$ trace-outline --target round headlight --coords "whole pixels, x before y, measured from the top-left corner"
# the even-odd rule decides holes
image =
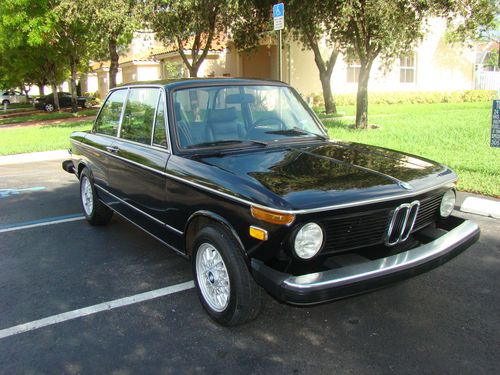
[[[318,224],[314,223],[309,223],[304,225],[297,233],[294,243],[294,250],[296,254],[299,258],[305,259],[309,259],[313,257],[318,253],[321,248],[323,241],[323,237],[324,237],[322,228]]]
[[[440,207],[440,215],[443,217],[448,217],[452,212],[454,208],[456,198],[454,190],[450,190],[446,191],[442,198],[441,204]]]

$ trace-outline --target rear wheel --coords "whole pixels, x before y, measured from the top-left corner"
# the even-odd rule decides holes
[[[46,104],[44,107],[45,111],[49,112],[53,112],[55,108],[54,105],[49,103],[50,104]]]
[[[3,106],[7,105],[8,107],[10,105],[10,101],[8,100],[4,100],[2,103]]]
[[[194,241],[192,259],[193,272],[199,298],[203,306],[211,318],[222,325],[231,326],[242,324],[255,318],[260,311],[261,299],[261,289],[254,281],[239,248],[240,246],[229,231],[221,225],[213,223],[207,226],[198,233]]]
[[[84,168],[80,175],[80,195],[82,208],[85,216],[88,222],[93,225],[106,225],[111,219],[113,212],[98,199],[95,193],[95,188],[88,169]]]

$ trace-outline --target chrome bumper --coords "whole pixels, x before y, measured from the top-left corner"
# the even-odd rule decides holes
[[[391,256],[331,270],[298,276],[289,275],[270,268],[260,261],[253,259],[252,264],[253,275],[257,282],[277,298],[293,304],[313,304],[341,298],[379,288],[396,281],[406,279],[434,268],[446,262],[463,251],[478,240],[480,231],[478,225],[470,221],[453,217],[447,220],[454,220],[459,224],[443,235],[419,247]]]

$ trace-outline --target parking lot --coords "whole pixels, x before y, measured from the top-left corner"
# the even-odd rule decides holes
[[[202,309],[191,283],[192,277],[189,262],[165,248],[158,242],[116,215],[107,227],[92,227],[82,220],[76,177],[62,171],[59,160],[24,164],[0,165],[0,374],[105,374],[250,373],[323,374],[344,373],[486,374],[498,373],[500,330],[500,236],[500,221],[478,216],[468,216],[480,224],[483,235],[478,243],[442,267],[394,286],[368,294],[318,306],[298,308],[282,304],[265,294],[263,311],[258,319],[246,325],[234,328],[221,327],[212,322]]]

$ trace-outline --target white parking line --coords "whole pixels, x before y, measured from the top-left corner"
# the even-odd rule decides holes
[[[77,215],[68,215],[64,216],[56,217],[45,219],[39,220],[31,222],[28,222],[5,226],[4,227],[0,226],[0,233],[2,233],[21,230],[25,229],[51,225],[68,222],[83,220],[85,217],[81,215],[75,216]]]
[[[192,280],[186,282],[163,288],[150,291],[119,299],[59,314],[38,320],[22,324],[12,327],[0,330],[0,339],[52,325],[78,318],[117,308],[157,298],[194,288],[194,283]]]

